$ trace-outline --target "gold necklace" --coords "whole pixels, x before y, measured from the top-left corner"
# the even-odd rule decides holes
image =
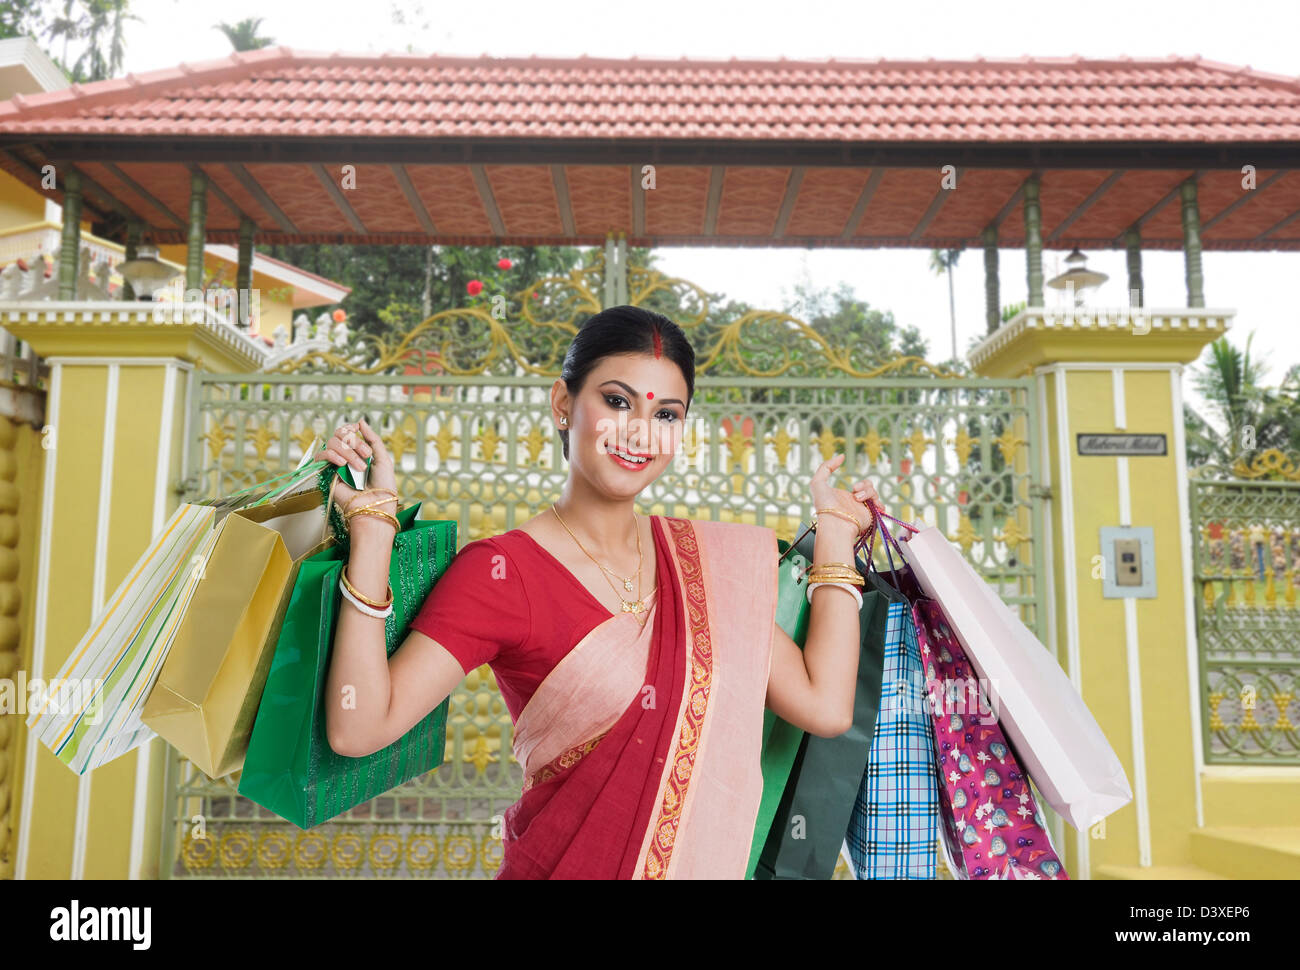
[[[606,580],[614,590],[622,605],[621,612],[639,614],[646,610],[645,604],[657,589],[658,583],[651,593],[634,601],[629,601],[623,598],[618,589],[606,576]],[[616,576],[619,575],[603,566],[585,547],[564,521],[553,502],[551,509],[560,523],[579,547],[603,572]],[[640,580],[642,565],[642,552],[639,523],[636,523],[634,513],[634,524],[636,528],[638,552],[638,563],[636,592],[640,594]],[[625,590],[632,591],[630,578],[623,580]],[[638,618],[638,622],[645,623]]]

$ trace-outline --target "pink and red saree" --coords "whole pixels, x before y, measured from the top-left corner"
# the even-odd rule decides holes
[[[763,527],[653,516],[659,588],[643,628],[631,613],[616,614],[589,632],[549,673],[521,711],[515,725],[514,751],[526,774],[522,796],[505,814],[504,857],[497,879],[580,878],[601,879],[744,878],[762,789],[761,736],[774,628],[777,547],[773,531]]]

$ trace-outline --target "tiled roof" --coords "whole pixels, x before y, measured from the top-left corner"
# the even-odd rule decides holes
[[[198,136],[317,136],[600,138],[898,141],[1076,141],[1252,142],[1300,139],[1300,80],[1191,58],[1090,60],[1075,58],[942,61],[576,59],[327,54],[279,47],[28,96],[0,104],[0,133]]]
[[[0,102],[0,168],[49,198],[62,201],[63,178],[50,189],[45,166],[81,175],[87,216],[118,236],[133,219],[156,244],[184,242],[194,176],[204,176],[206,240],[234,244],[245,219],[261,243],[600,245],[609,233],[622,233],[635,246],[681,245],[957,248],[980,245],[984,229],[996,228],[1000,246],[1021,246],[1025,236],[1023,193],[1031,176],[1039,178],[1042,239],[1048,248],[1122,248],[1126,231],[1138,226],[1144,249],[1177,249],[1183,244],[1180,186],[1196,183],[1204,249],[1300,249],[1300,80],[1190,58],[879,61],[700,60],[320,54],[273,48]],[[642,181],[651,162],[656,184]]]

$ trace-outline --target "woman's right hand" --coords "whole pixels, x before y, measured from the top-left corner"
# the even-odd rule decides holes
[[[372,459],[366,487],[396,489],[395,470],[394,463],[381,438],[363,419],[353,424],[345,424],[336,429],[324,448],[313,457],[317,460],[327,459],[337,466],[350,465],[355,475],[360,473],[368,457]],[[345,513],[359,493],[340,480],[335,487],[334,502]],[[396,512],[396,499],[374,507],[392,513]],[[375,497],[368,495],[366,504],[374,503]]]

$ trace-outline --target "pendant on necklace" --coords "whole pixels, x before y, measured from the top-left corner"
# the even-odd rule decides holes
[[[626,579],[623,584],[625,591],[632,592],[633,590],[633,585],[630,579]]]
[[[643,601],[631,602],[623,601],[622,606],[622,612],[638,614],[644,609]]]

